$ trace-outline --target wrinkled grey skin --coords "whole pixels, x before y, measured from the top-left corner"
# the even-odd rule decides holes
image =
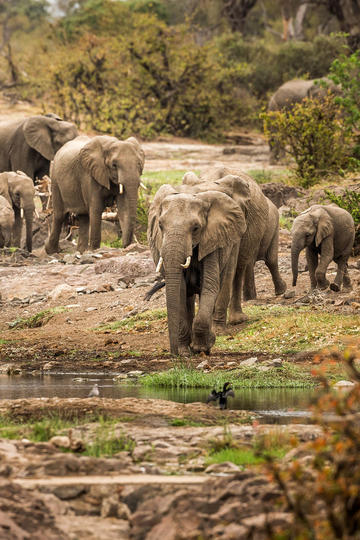
[[[170,347],[171,354],[188,354],[191,346],[192,351],[209,353],[215,341],[215,335],[211,328],[215,304],[224,281],[230,279],[235,270],[239,241],[246,228],[244,211],[225,193],[208,189],[202,193],[195,187],[187,185],[176,188],[164,184],[158,191],[150,208],[149,215],[148,238],[153,257],[156,265],[161,255],[163,262],[161,273],[165,279]],[[195,294],[199,295],[199,311],[194,315]],[[191,260],[188,268],[181,267],[190,256]]]
[[[34,201],[35,191],[32,179],[20,171],[16,173],[12,172],[5,172],[0,174],[0,195],[4,196],[11,205],[14,212],[15,222],[12,234],[11,245],[20,247],[23,220],[21,216],[21,209],[23,210],[26,227],[26,248],[30,253],[32,250],[32,238],[33,218],[35,207]]]
[[[52,188],[53,217],[50,235],[45,245],[46,251],[50,254],[59,251],[59,238],[62,224],[67,213],[75,213],[79,219],[79,231],[78,250],[83,253],[88,247],[89,243],[92,250],[100,247],[101,237],[101,215],[106,206],[110,206],[116,201],[124,248],[131,243],[135,226],[138,190],[144,163],[144,153],[136,139],[132,137],[124,141],[108,136],[97,136],[92,138],[81,136],[63,146],[56,155],[51,170]],[[119,192],[122,184],[123,194]]]
[[[269,210],[267,224],[255,261],[263,260],[270,271],[274,285],[275,291],[275,295],[280,295],[284,293],[287,287],[286,283],[281,277],[278,266],[279,229],[279,212],[275,205],[266,197]],[[245,272],[243,296],[244,294],[244,300],[256,299],[256,291],[254,275],[254,263],[252,262],[247,265]]]
[[[78,133],[74,124],[60,120],[53,116],[43,116],[39,115],[19,120],[13,121],[8,121],[0,123],[0,172],[9,171],[22,171],[34,181],[37,178],[41,178],[45,175],[49,175],[50,162],[54,157],[56,152],[67,142],[77,137]]]
[[[15,221],[14,213],[11,205],[6,198],[0,195],[0,248],[9,247],[11,242],[11,236]]]
[[[299,103],[306,98],[323,99],[327,96],[329,92],[336,95],[341,95],[341,89],[328,78],[324,77],[319,79],[306,80],[300,79],[292,80],[288,81],[279,87],[269,100],[268,111],[290,110],[296,103]],[[269,143],[270,147],[270,161],[275,162],[284,156],[284,152],[276,141],[276,137],[274,133],[274,137],[270,139]],[[326,86],[322,86],[321,81],[326,83]]]
[[[329,287],[329,282],[326,278],[326,269],[333,259],[338,267],[334,282],[330,284],[330,288],[335,291],[339,291],[342,284],[347,287],[351,286],[347,268],[347,262],[352,250],[355,234],[354,222],[351,215],[345,210],[335,205],[314,205],[299,215],[294,221],[292,229],[292,244],[291,248],[293,287],[297,283],[299,255],[302,249],[306,248],[306,258],[310,276],[311,288],[318,288],[323,289]]]

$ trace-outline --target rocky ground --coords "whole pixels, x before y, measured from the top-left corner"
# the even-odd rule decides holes
[[[224,437],[224,422],[229,426],[233,440],[245,446],[269,430],[287,437],[296,434],[302,442],[317,437],[321,431],[315,426],[258,426],[242,411],[222,411],[199,402],[186,405],[158,400],[122,399],[36,399],[30,397],[26,400],[0,400],[0,417],[13,421],[38,420],[45,415],[60,414],[74,420],[74,427],[63,430],[48,442],[34,443],[25,438],[15,441],[0,439],[0,539],[128,539],[165,540],[209,538],[236,539],[269,537],[269,533],[291,526],[292,518],[283,503],[277,503],[280,490],[261,472],[252,468],[243,470],[230,462],[210,465],[205,462],[210,442]],[[63,253],[56,257],[48,257],[41,246],[47,232],[47,222],[45,216],[37,224],[34,254],[5,249],[0,252],[0,367],[1,373],[75,371],[150,372],[170,368],[173,361],[169,355],[166,319],[155,314],[165,307],[164,291],[160,291],[149,303],[143,299],[154,280],[155,270],[148,247],[136,243],[124,250],[105,247],[79,256],[72,242],[62,241]],[[168,139],[144,144],[147,171],[170,170],[195,170],[222,163],[245,170],[268,168],[267,148],[261,136],[234,133],[226,145],[207,145],[192,141]],[[334,294],[332,290],[310,293],[308,273],[301,272],[296,290],[291,287],[290,256],[290,232],[284,227],[280,235],[279,267],[289,289],[285,295],[275,298],[270,274],[262,262],[257,263],[255,272],[258,298],[249,304],[294,306],[313,305],[327,313],[341,313],[360,316],[360,267],[358,257],[349,260],[349,271],[353,284],[352,290]],[[85,456],[81,454],[85,444],[95,440],[99,425],[85,420],[95,413],[116,419],[111,428],[116,437],[131,441],[130,449],[120,451],[111,458]],[[323,198],[324,190],[308,192],[283,185],[265,184],[263,190],[276,203],[284,220]],[[253,356],[251,349],[240,354],[215,347],[210,357],[205,359],[208,368],[232,369],[240,360]],[[108,329],[115,321],[130,321],[147,310],[152,323]],[[309,363],[312,357],[311,346],[295,360]],[[278,355],[256,353],[260,362]],[[189,365],[199,365],[204,359],[196,357],[188,359]],[[353,179],[352,189],[359,191],[359,179]],[[230,336],[241,331],[241,326],[229,329]],[[6,116],[5,104],[0,103],[0,116]],[[25,105],[17,114],[31,114]],[[335,266],[331,264],[328,275],[334,277]],[[78,426],[75,421],[80,418],[86,422]],[[306,262],[301,258],[301,270]]]

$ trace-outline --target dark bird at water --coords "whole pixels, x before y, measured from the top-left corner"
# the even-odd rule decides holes
[[[99,397],[100,393],[99,394],[98,384],[94,384],[94,385],[90,392],[88,397]]]
[[[235,395],[231,387],[229,382],[226,382],[223,387],[223,390],[218,392],[214,389],[213,389],[211,393],[208,397],[206,402],[208,403],[211,401],[215,401],[219,400],[219,405],[220,409],[227,409],[227,401],[228,397],[235,397]]]

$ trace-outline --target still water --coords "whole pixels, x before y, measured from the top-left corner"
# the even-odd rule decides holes
[[[132,397],[161,399],[184,403],[197,402],[205,402],[209,393],[208,389],[175,389],[150,388],[139,385],[120,384],[113,381],[112,375],[68,373],[64,374],[49,374],[36,376],[28,375],[14,376],[0,375],[0,399],[10,399],[40,397],[58,397],[62,398],[77,397],[86,398],[94,384],[98,384],[101,397],[116,398]],[[229,398],[229,408],[246,410],[260,414],[263,422],[272,423],[305,422],[310,416],[306,409],[318,392],[314,389],[299,389],[277,388],[275,389],[236,389],[234,398]]]

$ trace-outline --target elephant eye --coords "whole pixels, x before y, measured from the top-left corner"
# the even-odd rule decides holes
[[[117,168],[117,163],[115,162],[112,163],[112,168],[115,169]]]
[[[192,228],[192,232],[195,233],[199,231],[200,227],[199,225],[194,225]]]

